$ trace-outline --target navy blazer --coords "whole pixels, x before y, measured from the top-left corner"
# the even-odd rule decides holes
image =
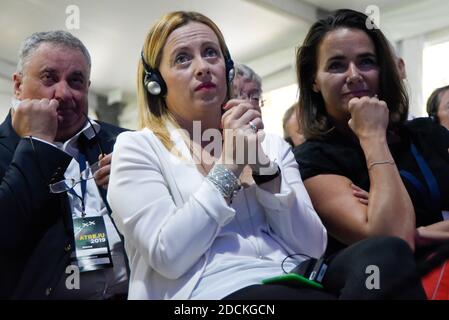
[[[64,173],[72,159],[68,154],[46,143],[17,136],[11,124],[11,118],[9,114],[0,126],[0,218],[2,229],[0,236],[0,299],[45,299],[51,297],[54,288],[59,281],[70,261],[70,255],[74,248],[73,225],[67,194],[50,194],[49,184],[63,179]],[[101,128],[98,132],[99,141],[105,153],[112,152],[117,135],[126,130],[109,124],[99,122]],[[80,135],[80,148],[84,152],[89,163],[97,162],[100,152],[96,139],[86,140]],[[106,190],[99,188],[100,193],[107,207]]]

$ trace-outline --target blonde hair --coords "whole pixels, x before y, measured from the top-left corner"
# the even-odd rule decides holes
[[[228,49],[223,36],[217,25],[209,18],[197,12],[175,11],[167,14],[161,17],[153,26],[147,35],[143,48],[143,57],[150,68],[155,69],[159,68],[162,58],[162,52],[168,37],[175,30],[191,22],[198,22],[206,25],[211,28],[218,38],[222,54],[225,59],[230,58]],[[139,111],[139,124],[140,128],[150,128],[168,150],[173,150],[173,143],[170,138],[170,135],[166,127],[167,122],[172,123],[175,127],[179,127],[176,121],[169,113],[166,105],[164,97],[150,95],[147,91],[144,85],[145,72],[141,58],[138,63],[137,82],[138,105]],[[228,93],[227,97],[229,97],[229,84],[228,87]]]

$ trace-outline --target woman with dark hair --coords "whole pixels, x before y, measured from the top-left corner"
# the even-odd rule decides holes
[[[449,239],[449,229],[443,220],[448,218],[449,202],[449,133],[428,119],[416,119],[407,123],[408,98],[395,65],[395,59],[387,40],[379,29],[366,27],[367,15],[347,9],[337,11],[328,17],[315,23],[311,28],[302,46],[297,53],[297,73],[300,90],[301,126],[307,141],[294,150],[306,188],[331,237],[328,253],[368,237],[378,235],[396,236],[406,241],[412,249],[421,248],[422,244],[437,244]],[[354,195],[353,184],[370,191],[368,203],[361,203]]]

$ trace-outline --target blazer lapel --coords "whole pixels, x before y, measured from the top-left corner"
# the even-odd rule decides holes
[[[12,126],[11,120],[11,116],[10,112],[9,112],[3,123],[0,126],[0,143],[2,143],[13,155],[14,153],[16,148],[21,138],[15,131]]]

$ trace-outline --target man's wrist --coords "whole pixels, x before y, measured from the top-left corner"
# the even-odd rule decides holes
[[[46,143],[53,146],[57,148],[57,146],[55,145],[53,140],[47,139],[41,137],[37,137],[32,135],[27,135],[29,136],[24,136],[44,143]]]

